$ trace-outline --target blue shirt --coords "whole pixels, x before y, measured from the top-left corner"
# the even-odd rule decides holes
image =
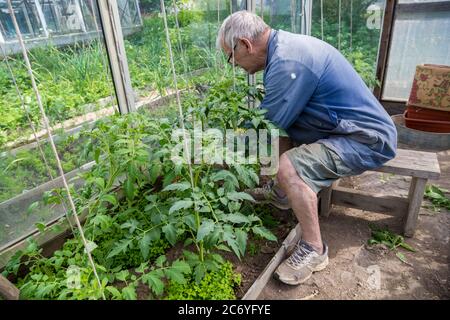
[[[329,44],[313,37],[272,30],[269,38],[267,59],[264,74],[264,83],[266,94],[260,107],[268,109],[266,117],[288,133],[291,139],[300,144],[322,143],[337,153],[345,164],[356,174],[380,166],[387,161],[395,157],[397,144],[397,133],[393,121],[351,65],[341,53]]]

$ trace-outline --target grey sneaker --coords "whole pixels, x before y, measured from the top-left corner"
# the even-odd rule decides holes
[[[281,197],[277,191],[277,187],[274,181],[271,181],[260,188],[250,189],[244,191],[249,194],[254,198],[257,203],[269,203],[278,208],[282,210],[287,210],[291,208],[287,196]]]
[[[322,255],[319,255],[309,244],[302,240],[296,245],[290,257],[280,264],[274,274],[274,277],[286,284],[293,285],[298,285],[308,280],[314,272],[323,270],[328,264],[328,247],[324,243],[324,250]]]

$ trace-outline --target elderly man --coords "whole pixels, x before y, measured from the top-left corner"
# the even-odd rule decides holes
[[[223,23],[218,34],[217,45],[228,57],[228,61],[241,67],[251,74],[264,69],[264,83],[266,94],[260,107],[268,109],[267,118],[287,132],[289,136],[298,146],[286,152],[280,157],[277,183],[251,192],[255,199],[268,202],[282,209],[292,208],[302,230],[302,237],[291,255],[276,269],[275,276],[285,284],[296,285],[306,281],[314,272],[324,269],[328,263],[328,247],[322,240],[319,224],[317,193],[341,177],[360,174],[366,170],[378,167],[395,156],[397,139],[396,130],[392,120],[348,61],[332,46],[316,38],[272,29],[258,16],[246,11],[239,11],[228,17]]]

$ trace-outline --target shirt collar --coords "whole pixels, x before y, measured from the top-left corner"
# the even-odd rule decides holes
[[[267,69],[275,48],[275,43],[274,39],[276,36],[278,32],[277,30],[271,29],[269,39],[267,45],[267,53],[265,66],[264,73],[268,70]]]

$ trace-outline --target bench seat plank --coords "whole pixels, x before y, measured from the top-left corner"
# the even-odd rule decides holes
[[[398,148],[396,157],[386,163],[382,167],[372,170],[375,171],[382,172],[428,179],[438,179],[440,175],[440,168],[436,153],[418,151],[399,149]]]

